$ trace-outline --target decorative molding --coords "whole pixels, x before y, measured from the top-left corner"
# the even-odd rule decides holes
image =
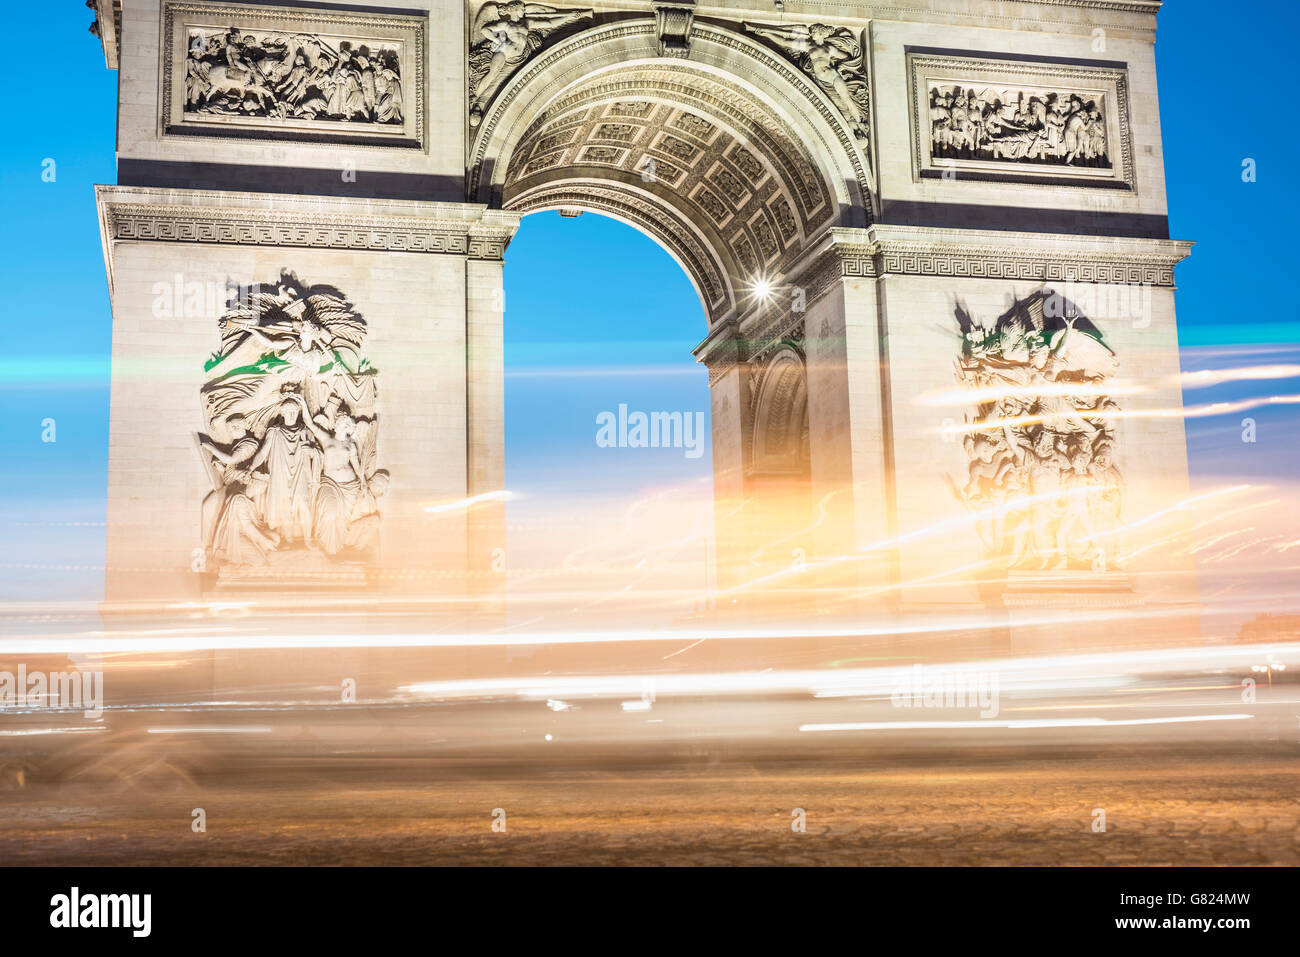
[[[814,247],[821,247],[792,282],[805,288],[809,304],[824,295],[842,278],[871,278],[900,275],[1087,284],[1132,284],[1173,288],[1175,265],[1188,255],[1192,243],[1168,240],[1115,240],[1016,233],[975,233],[963,230],[934,231],[910,227],[874,226],[866,230],[831,228]]]
[[[660,56],[680,58],[689,56],[692,26],[694,19],[694,11],[690,6],[676,5],[668,5],[655,7],[659,42]]]
[[[425,70],[427,17],[392,14],[344,13],[326,9],[164,0],[160,41],[162,51],[159,135],[250,140],[280,140],[349,146],[426,149]],[[242,39],[232,51],[226,35],[235,30]],[[201,51],[191,43],[200,36]],[[380,52],[373,64],[369,53]]]
[[[290,213],[245,209],[200,209],[190,206],[109,203],[105,214],[111,241],[149,241],[297,247],[428,253],[467,253],[469,249],[468,230],[464,224],[423,223],[414,217],[352,217],[295,212]]]
[[[517,222],[506,225],[473,225],[469,228],[467,253],[469,258],[475,260],[502,261],[506,250],[516,230]]]
[[[937,8],[933,0],[888,0],[883,3],[871,3],[870,14],[873,19],[942,24],[948,26],[964,24],[982,29],[994,28],[1041,31],[1047,28],[1088,38],[1097,26],[1105,27],[1108,34],[1127,29],[1149,41],[1154,38],[1157,14],[1164,0],[1024,0],[1010,5],[993,1]],[[863,16],[862,0],[815,0],[814,7],[828,15],[850,18]],[[1064,15],[1067,11],[1079,13],[1074,18]],[[1104,15],[1115,15],[1108,19],[1100,19]],[[1014,15],[1018,9],[1023,15]]]
[[[106,264],[111,288],[113,279],[113,249],[117,242],[166,242],[462,255],[475,259],[500,260],[520,220],[517,213],[467,205],[395,201],[381,204],[317,198],[305,202],[261,194],[99,186],[96,190]]]
[[[913,180],[1029,182],[1056,187],[1136,189],[1126,67],[1107,62],[1091,65],[1006,57],[975,52],[948,55],[908,49],[907,68],[911,114]]]
[[[715,325],[707,337],[692,350],[697,361],[705,365],[708,370],[709,382],[710,386],[740,364],[739,324],[734,320],[726,320]]]
[[[104,55],[106,68],[114,70],[118,69],[121,47],[121,0],[88,0],[87,5],[94,13],[95,19],[89,27],[89,32],[100,38]]]
[[[740,363],[734,352],[728,353],[720,353],[707,360],[698,360],[705,364],[708,372],[708,383],[710,387],[727,374],[737,368]]]

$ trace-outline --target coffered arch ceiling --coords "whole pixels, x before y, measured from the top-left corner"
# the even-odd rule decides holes
[[[653,21],[593,30],[589,34],[618,33],[619,44],[610,52],[581,33],[514,78],[471,142],[470,186],[480,200],[525,213],[546,209],[589,210],[606,214],[640,228],[664,246],[684,268],[696,287],[711,324],[748,311],[756,282],[780,282],[826,227],[868,223],[869,198],[862,158],[851,137],[823,121],[818,129],[787,101],[798,99],[816,117],[821,94],[793,73],[767,80],[782,88],[775,99],[757,87],[766,66],[747,62],[745,78],[720,70],[706,55],[707,39],[695,33],[691,60],[629,55],[629,40],[654,44]],[[728,46],[724,59],[753,56],[752,43],[729,34],[728,41],[746,48],[740,55]]]

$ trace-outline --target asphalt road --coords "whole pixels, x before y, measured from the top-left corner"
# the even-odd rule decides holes
[[[889,700],[772,696],[663,698],[625,710],[621,701],[481,701],[433,704],[362,703],[349,707],[138,708],[107,713],[99,723],[68,714],[65,726],[103,729],[0,738],[7,789],[0,792],[0,859],[12,864],[522,864],[965,864],[1300,864],[1300,742],[1290,689],[1278,688],[1248,708],[1203,678],[1187,677],[1171,692],[1166,675],[1118,705],[1106,694],[1005,696],[1001,718],[1067,714],[1010,728],[959,710],[902,714]],[[1243,713],[1243,718],[1132,725],[1156,717],[1204,718]],[[894,727],[900,718],[938,720],[946,726]],[[49,713],[28,716],[28,731],[51,725]],[[1073,720],[1080,710],[1110,722],[1099,726]],[[814,731],[857,721],[864,729]],[[196,808],[202,808],[206,831],[194,831]]]
[[[527,774],[375,762],[372,767],[274,767],[216,779],[34,785],[8,794],[0,822],[0,857],[10,864],[164,864],[581,865],[780,864],[785,865],[1300,864],[1300,769],[1294,759],[1276,756],[1134,754],[1022,758],[970,753],[958,761],[893,761],[869,767],[802,767],[741,763],[615,771],[533,769]],[[1106,809],[1106,832],[1092,830],[1097,807]],[[193,831],[194,808],[205,812],[206,833]],[[806,831],[793,829],[795,808],[804,809]]]

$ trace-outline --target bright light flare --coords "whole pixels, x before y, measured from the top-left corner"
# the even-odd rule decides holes
[[[515,498],[514,494],[507,490],[502,490],[483,493],[453,502],[443,504],[424,507],[423,511],[430,514],[466,510],[476,505],[491,502],[506,502]]]

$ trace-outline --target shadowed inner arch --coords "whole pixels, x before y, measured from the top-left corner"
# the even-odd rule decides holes
[[[778,282],[802,255],[809,240],[836,221],[840,209],[807,152],[781,121],[733,87],[706,73],[693,74],[679,64],[671,71],[651,65],[631,66],[598,74],[574,86],[550,103],[529,125],[508,158],[502,195],[503,208],[526,213],[547,209],[596,211],[639,228],[660,243],[682,266],[696,288],[711,325],[749,309],[755,282]]]

